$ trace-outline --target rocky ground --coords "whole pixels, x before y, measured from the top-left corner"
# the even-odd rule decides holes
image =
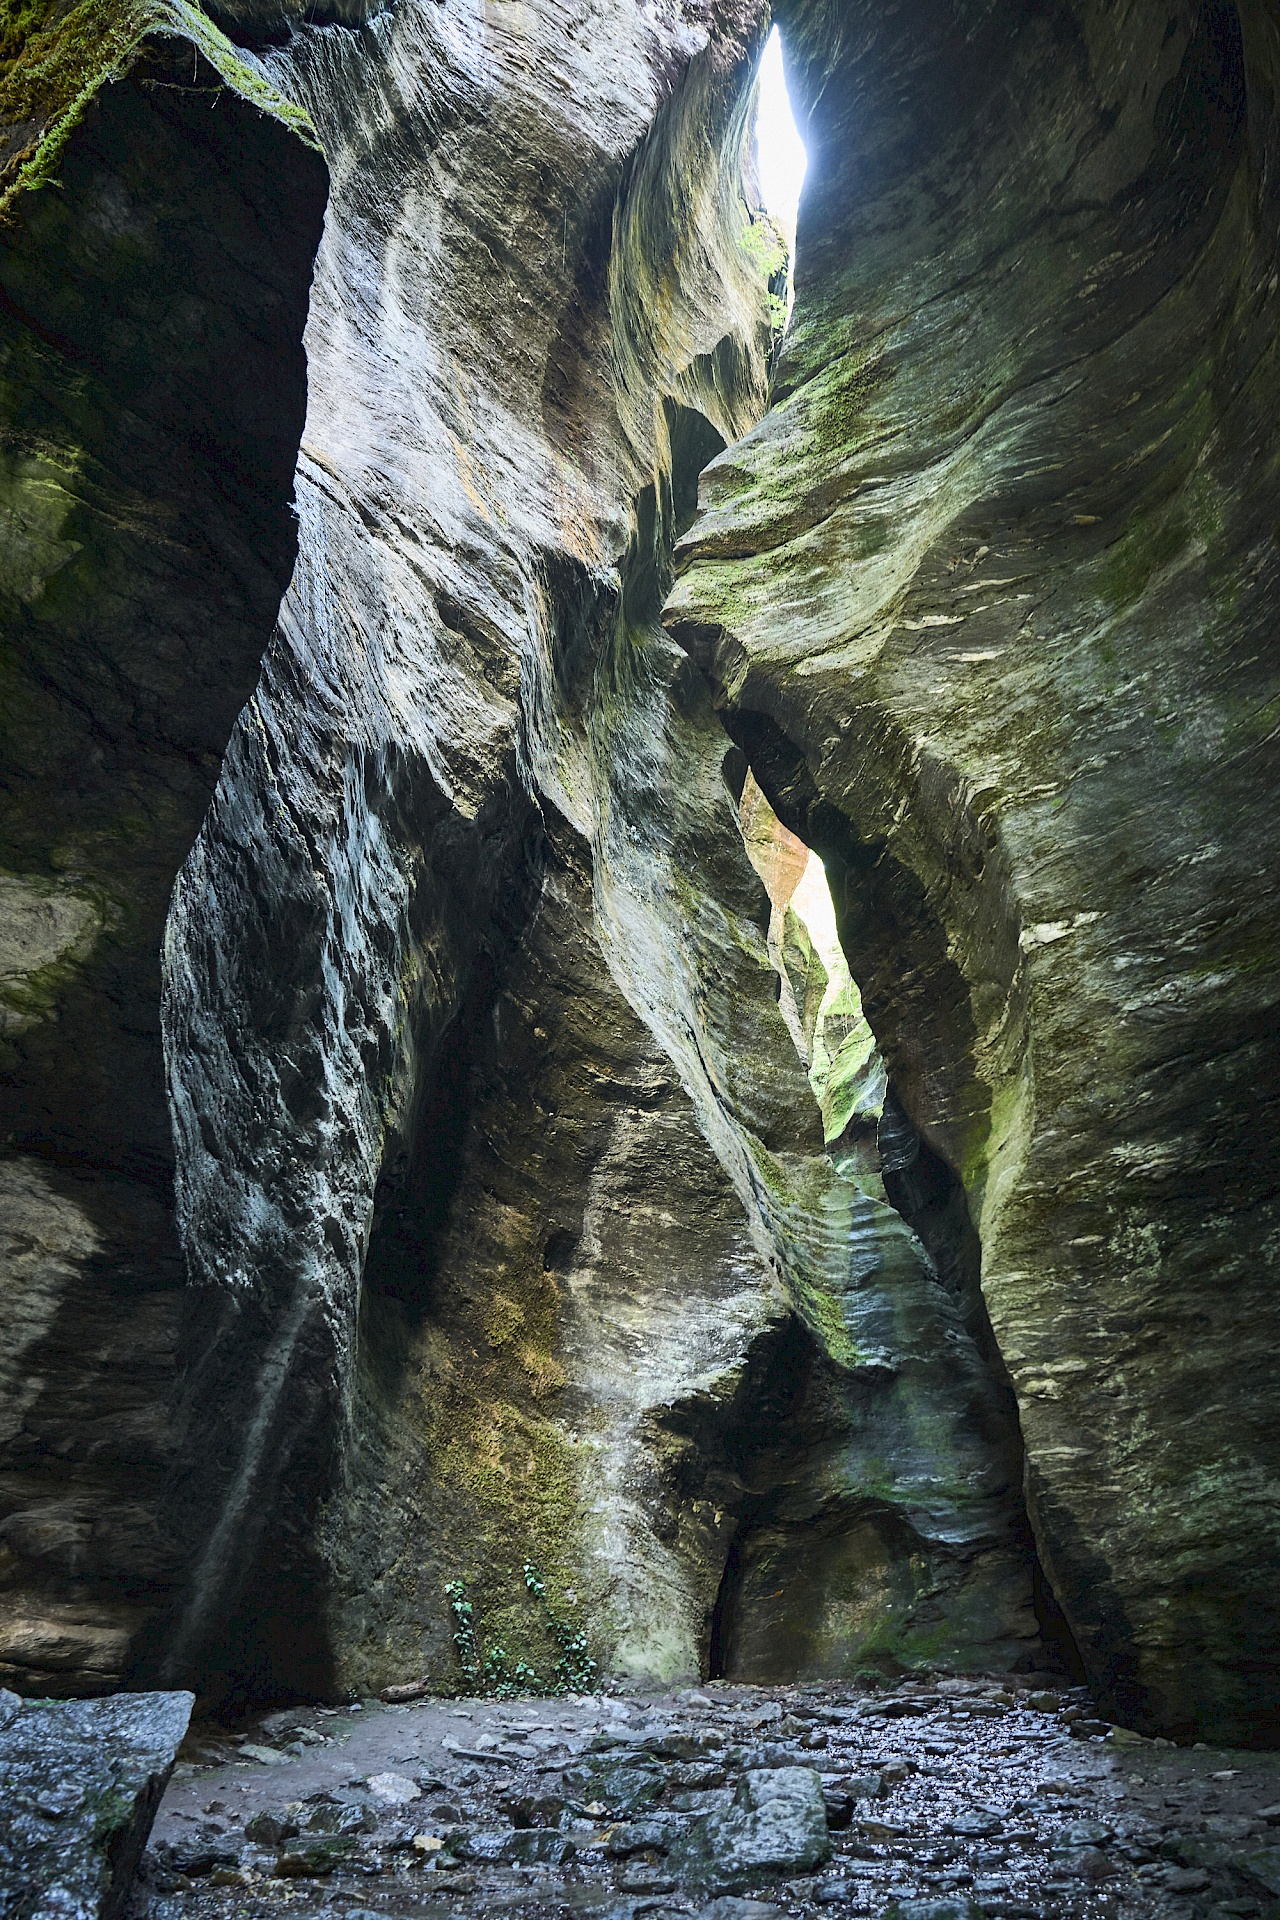
[[[774,1920],[774,1915],[902,1915],[904,1920],[1096,1915],[1111,1920],[1246,1920],[1280,1911],[1280,1756],[1154,1744],[1096,1720],[1087,1696],[1037,1676],[945,1678],[867,1689],[844,1685],[759,1688],[720,1685],[647,1695],[418,1702],[280,1711],[233,1728],[204,1722],[191,1731],[158,1815],[128,1920],[252,1920],[281,1912],[455,1920],[498,1913],[619,1919],[698,1913],[714,1920]]]

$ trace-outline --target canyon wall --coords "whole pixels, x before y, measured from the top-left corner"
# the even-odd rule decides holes
[[[742,176],[758,16],[652,28],[626,10],[594,9],[573,32],[554,14],[444,15],[433,5],[381,17],[363,34],[302,34],[263,61],[269,80],[312,115],[333,177],[307,335],[311,394],[298,471],[300,558],[258,691],[233,735],[218,793],[179,883],[168,930],[165,1022],[179,1139],[178,1215],[196,1284],[177,1507],[195,1550],[192,1584],[163,1655],[171,1678],[224,1672],[229,1687],[367,1688],[420,1675],[443,1687],[460,1680],[447,1592],[464,1582],[486,1646],[547,1676],[556,1653],[524,1568],[612,1671],[694,1677],[708,1665],[729,1546],[762,1554],[779,1529],[797,1558],[796,1659],[816,1672],[905,1648],[1008,1661],[1034,1640],[1013,1420],[965,1322],[883,1197],[842,1183],[824,1157],[817,1111],[781,1016],[762,931],[766,908],[738,830],[724,736],[701,684],[657,625],[677,521],[691,514],[698,467],[763,412],[770,328],[762,254]],[[775,1459],[747,1383],[782,1371],[773,1393],[815,1400],[809,1426]],[[778,1662],[749,1604],[729,1649],[725,1598],[716,1658]]]
[[[1021,1411],[1030,1510],[1044,1563],[1106,1709],[1142,1727],[1232,1741],[1267,1740],[1276,1713],[1276,1092],[1275,678],[1277,389],[1275,21],[1265,8],[1140,6],[832,8],[800,2],[780,11],[811,155],[798,241],[797,302],[765,421],[709,469],[666,623],[713,682],[717,704],[782,819],[824,853],[839,896],[843,940],[898,1096],[931,1147],[961,1178],[982,1246],[982,1290]]]
[[[94,47],[35,41],[0,85],[5,220],[0,248],[0,614],[4,635],[0,733],[0,1264],[6,1301],[0,1459],[0,1678],[44,1690],[97,1692],[121,1679],[138,1632],[182,1570],[161,1494],[175,1457],[170,1393],[183,1308],[184,1262],[173,1210],[174,1155],[160,1028],[161,944],[174,881],[208,806],[230,729],[254,685],[296,553],[291,481],[307,397],[303,330],[325,199],[325,167],[299,113],[258,84],[254,105],[226,85],[213,57],[234,70],[233,51],[204,23],[198,45],[118,19],[95,23]],[[130,68],[86,109],[64,149],[49,157],[88,62],[100,55]],[[23,162],[38,176],[42,152],[60,185],[16,192]]]
[[[767,288],[779,265],[746,152],[762,7],[404,1],[394,7],[84,5],[105,29],[97,64],[54,23],[6,61],[3,255],[5,710],[5,1283],[21,1307],[0,1435],[0,1656],[7,1682],[36,1692],[189,1681],[214,1700],[350,1694],[401,1682],[582,1684],[588,1676],[788,1678],[1043,1659],[1031,1591],[1052,1584],[1107,1708],[1144,1727],[1259,1740],[1274,1706],[1270,1426],[1274,899],[1266,871],[1274,531],[1271,25],[1228,8],[937,6],[788,5],[779,14],[811,148],[792,325],[778,352]],[[890,1092],[831,1152],[769,951],[770,910],[738,821],[748,768],[783,823],[821,853]]]

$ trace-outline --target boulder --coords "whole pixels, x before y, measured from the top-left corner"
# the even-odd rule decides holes
[[[194,1698],[187,1692],[124,1694],[81,1701],[25,1701],[0,1690],[0,1911],[42,1920],[113,1920],[121,1911],[190,1716]]]
[[[671,1865],[680,1878],[697,1887],[728,1893],[762,1877],[811,1871],[829,1858],[831,1850],[821,1781],[815,1770],[799,1767],[749,1771],[743,1776],[730,1809],[710,1814],[693,1826],[671,1850]]]

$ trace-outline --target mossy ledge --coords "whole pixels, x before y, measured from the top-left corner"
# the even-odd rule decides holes
[[[83,0],[69,7],[64,0],[21,0],[0,25],[0,223],[6,219],[20,194],[54,183],[66,144],[89,104],[104,86],[118,81],[132,69],[146,40],[159,36],[189,40],[198,56],[193,85],[225,85],[261,111],[277,119],[318,151],[319,141],[308,113],[283,97],[200,10],[177,0]],[[199,57],[213,69],[216,79],[200,75]]]

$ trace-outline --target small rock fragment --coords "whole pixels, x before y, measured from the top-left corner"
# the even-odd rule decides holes
[[[1114,1830],[1100,1822],[1086,1820],[1072,1823],[1060,1830],[1054,1838],[1054,1845],[1061,1847],[1103,1847],[1115,1838]]]
[[[1071,1878],[1096,1883],[1115,1877],[1119,1870],[1104,1852],[1092,1847],[1066,1849],[1055,1854],[1052,1869],[1054,1878]]]
[[[388,1686],[382,1690],[380,1697],[383,1702],[391,1704],[412,1702],[425,1697],[431,1693],[431,1686],[425,1679]]]
[[[279,1846],[282,1842],[298,1835],[301,1829],[299,1821],[288,1813],[262,1809],[245,1823],[244,1831],[246,1838],[255,1843],[266,1846]]]
[[[828,1828],[832,1831],[842,1831],[851,1825],[853,1815],[854,1801],[852,1794],[847,1792],[824,1790],[823,1798]]]
[[[321,1838],[309,1839],[301,1838],[281,1852],[275,1863],[275,1873],[281,1877],[317,1877],[325,1875],[351,1857],[355,1850],[355,1839],[345,1835],[334,1835]]]
[[[894,1900],[884,1911],[883,1920],[980,1920],[981,1909],[966,1897],[947,1896],[942,1898],[906,1899]]]
[[[944,1824],[944,1831],[965,1838],[988,1838],[998,1833],[1003,1825],[1002,1817],[989,1809],[980,1809],[958,1815]]]
[[[366,1783],[370,1792],[379,1802],[388,1806],[402,1806],[410,1804],[422,1797],[422,1790],[411,1778],[392,1772],[385,1772],[369,1777]]]
[[[1210,1886],[1210,1874],[1203,1869],[1170,1867],[1164,1874],[1162,1882],[1167,1891],[1182,1894],[1190,1894],[1204,1891]]]
[[[779,1920],[779,1909],[771,1903],[733,1896],[722,1896],[712,1901],[700,1910],[699,1920]]]

